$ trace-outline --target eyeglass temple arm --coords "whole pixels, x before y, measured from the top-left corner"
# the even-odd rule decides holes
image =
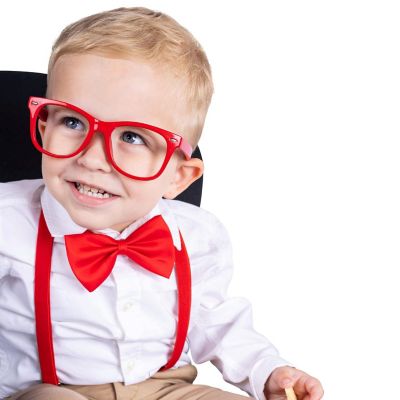
[[[193,150],[191,146],[186,140],[182,139],[181,140],[179,147],[183,152],[188,160],[189,159],[190,159],[193,152]]]

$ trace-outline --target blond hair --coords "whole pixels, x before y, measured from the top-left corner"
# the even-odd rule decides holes
[[[53,45],[48,67],[48,77],[50,77],[54,65],[58,58],[65,54],[97,53],[103,55],[132,58],[136,57],[166,66],[177,77],[183,80],[188,114],[182,124],[188,134],[191,145],[196,145],[202,132],[206,115],[213,93],[213,86],[211,70],[207,57],[201,46],[191,33],[166,14],[141,7],[120,8],[91,15],[69,25],[63,30]]]

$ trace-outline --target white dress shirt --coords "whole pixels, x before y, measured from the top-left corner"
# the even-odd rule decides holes
[[[100,384],[113,382],[136,383],[151,377],[166,363],[175,342],[177,306],[177,288],[174,271],[169,279],[153,274],[122,255],[118,256],[112,273],[95,292],[88,292],[74,276],[67,260],[63,235],[85,232],[85,228],[74,223],[65,209],[54,198],[45,187],[42,179],[0,183],[0,399],[40,381],[41,377],[36,344],[34,306],[34,268],[38,220],[42,208],[50,232],[54,239],[51,279],[51,308],[55,361],[60,381],[67,384]],[[278,356],[277,350],[268,340],[253,329],[251,306],[244,298],[227,298],[226,294],[233,268],[230,242],[226,230],[213,215],[198,207],[178,201],[162,199],[149,214],[133,223],[120,233],[111,229],[97,231],[117,239],[123,239],[153,216],[161,214],[169,227],[176,247],[180,249],[179,229],[184,239],[191,262],[192,280],[192,308],[188,335],[182,355],[174,368],[193,362],[198,363],[210,361],[221,371],[224,379],[259,399],[264,399],[263,388],[267,378],[275,367],[290,364]]]

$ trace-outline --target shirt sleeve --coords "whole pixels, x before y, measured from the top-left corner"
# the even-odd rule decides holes
[[[9,261],[8,259],[1,254],[0,255],[0,282],[5,276],[9,275],[10,270]]]
[[[231,245],[227,232],[222,225],[218,224],[217,229],[213,229],[215,241],[214,251],[207,255],[207,270],[203,285],[200,303],[190,330],[188,336],[192,358],[197,363],[211,361],[223,375],[224,380],[238,387],[257,399],[265,399],[263,392],[265,382],[273,370],[278,367],[291,364],[280,357],[277,350],[268,339],[253,329],[252,309],[251,305],[246,299],[238,297],[231,298],[227,297],[227,289],[232,277],[233,270]]]
[[[0,282],[5,276],[9,275],[10,271],[10,259],[3,254],[3,248],[5,242],[6,244],[6,235],[7,233],[5,229],[5,222],[4,213],[1,207],[0,205]],[[0,191],[0,198],[1,196],[1,189]],[[0,184],[0,190],[2,186]]]

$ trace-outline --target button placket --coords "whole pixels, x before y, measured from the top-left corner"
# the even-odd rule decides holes
[[[135,366],[135,361],[131,359],[126,362],[126,369],[128,372],[132,372],[134,370]]]
[[[122,307],[122,311],[125,312],[133,311],[135,307],[134,308],[134,303],[132,301],[128,301],[124,303]]]

